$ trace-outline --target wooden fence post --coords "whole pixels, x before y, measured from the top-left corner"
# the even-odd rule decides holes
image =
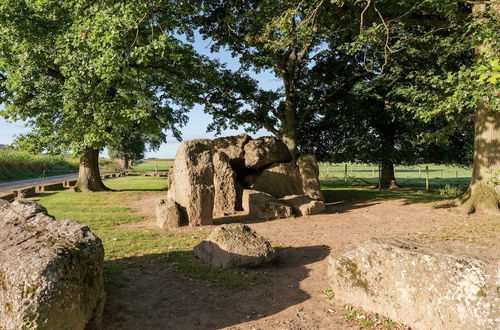
[[[426,166],[426,191],[429,191],[429,173],[428,166]]]

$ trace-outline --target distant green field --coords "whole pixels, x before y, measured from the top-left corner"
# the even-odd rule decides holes
[[[173,165],[174,159],[151,159],[149,160],[143,160],[136,162],[136,164],[132,167],[134,172],[141,172],[139,173],[147,172],[156,171],[154,170],[161,171],[168,171]]]
[[[398,184],[405,186],[425,186],[426,174],[426,166],[428,166],[429,180],[430,186],[441,187],[448,184],[457,185],[464,185],[469,184],[472,172],[472,168],[467,168],[452,166],[429,164],[414,166],[399,166],[395,168],[395,174]],[[347,185],[356,184],[366,184],[364,180],[370,184],[376,185],[378,181],[378,167],[373,165],[355,164],[347,164]],[[337,164],[319,163],[320,175],[320,180],[338,184],[345,183],[345,164]],[[364,179],[356,181],[359,178]]]
[[[67,160],[61,156],[41,155],[35,155],[24,152],[0,150],[0,181],[18,180],[23,179],[36,178],[42,176],[47,176],[65,174],[76,172],[78,171],[78,160]]]

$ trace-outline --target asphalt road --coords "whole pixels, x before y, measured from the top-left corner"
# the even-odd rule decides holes
[[[58,183],[66,180],[77,179],[79,173],[73,173],[71,174],[59,175],[46,177],[42,179],[41,178],[21,180],[5,182],[0,182],[0,193],[8,193],[16,189],[24,188],[26,187],[44,184],[53,183]]]

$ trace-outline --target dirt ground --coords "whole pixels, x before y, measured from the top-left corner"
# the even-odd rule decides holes
[[[355,319],[348,321],[342,302],[325,297],[324,290],[328,288],[327,275],[327,260],[329,255],[338,256],[372,238],[395,237],[416,237],[426,240],[460,240],[498,247],[498,218],[479,215],[464,215],[451,208],[446,208],[444,203],[413,203],[406,200],[373,200],[369,201],[343,200],[329,203],[326,213],[319,215],[262,222],[254,222],[246,216],[240,215],[216,220],[220,222],[245,222],[271,241],[274,246],[282,246],[274,263],[257,270],[271,274],[268,282],[238,291],[212,286],[205,281],[188,279],[176,272],[173,265],[166,263],[148,265],[147,269],[127,269],[121,276],[125,284],[111,291],[108,295],[104,318],[105,329],[298,329],[360,329],[360,323]],[[135,211],[146,215],[149,220],[133,226],[147,228],[153,225],[155,195],[130,205]],[[182,231],[196,231],[188,228]]]

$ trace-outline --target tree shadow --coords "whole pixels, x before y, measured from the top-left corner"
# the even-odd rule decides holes
[[[310,272],[305,266],[325,259],[329,253],[329,246],[319,245],[304,247],[290,247],[278,249],[275,261],[269,264],[248,270],[254,274],[263,276],[267,275],[267,280],[263,283],[253,285],[249,288],[236,290],[220,286],[214,286],[212,281],[189,278],[178,271],[173,262],[151,262],[152,258],[168,260],[168,254],[150,255],[122,259],[107,262],[112,266],[120,263],[133,264],[133,268],[127,268],[114,278],[121,283],[107,288],[108,293],[103,325],[105,329],[214,329],[232,326],[278,313],[310,298],[309,294],[300,289],[299,283],[308,277]],[[192,251],[177,251],[177,258],[192,255]]]

